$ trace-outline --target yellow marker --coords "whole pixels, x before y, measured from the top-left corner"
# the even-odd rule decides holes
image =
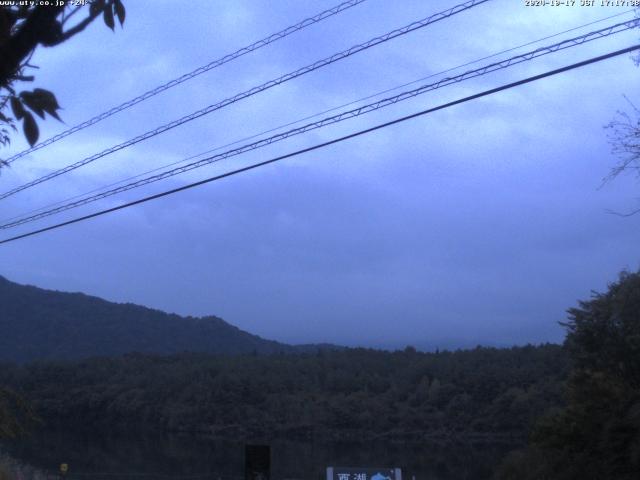
[[[69,468],[68,465],[69,464],[63,463],[61,464],[60,465],[60,470],[61,474],[65,475],[68,471]]]

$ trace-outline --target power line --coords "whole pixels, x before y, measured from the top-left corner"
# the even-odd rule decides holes
[[[296,32],[340,13],[367,0],[349,0],[297,23],[269,36],[257,41],[252,44],[235,51],[157,87],[77,125],[8,158],[5,162],[10,163],[24,156],[54,143],[70,135],[97,123],[117,113],[127,109],[160,93],[207,72],[286,37]]]
[[[553,70],[510,83],[428,109],[402,117],[322,143],[228,172],[196,182],[107,209],[43,228],[5,239],[0,241],[0,245],[73,224],[160,198],[254,169],[332,145],[431,113],[509,89],[592,64],[635,51],[640,50],[640,44],[629,47]]]
[[[207,150],[182,159],[117,181],[65,199],[1,220],[0,223],[22,218],[27,215],[47,210],[74,200],[115,186],[167,168],[181,164],[202,156],[261,136],[341,109],[417,83],[489,59],[528,46],[599,23],[634,12],[634,9],[609,16],[584,24],[516,46],[447,69],[373,94],[331,108],[260,132]],[[0,229],[9,227],[6,225],[0,225]]]
[[[0,195],[1,200],[29,188],[74,170],[110,154],[148,139],[232,104],[266,90],[368,49],[398,37],[404,35],[482,4],[491,0],[470,0],[464,3],[451,8],[382,35],[299,69],[217,103],[209,106],[117,145],[22,185]]]
[[[423,85],[415,89],[350,110],[265,138],[207,158],[148,177],[90,196],[32,215],[23,217],[0,225],[0,229],[7,229],[28,223],[74,208],[90,203],[136,188],[168,178],[179,174],[278,142],[288,138],[349,119],[354,118],[440,88],[510,67],[545,55],[576,46],[617,33],[634,28],[640,24],[640,18],[614,25],[525,53],[466,72],[456,76],[442,79],[434,83]]]
[[[359,102],[373,98],[383,94],[391,92],[420,82],[467,66],[472,65],[497,56],[556,37],[591,25],[634,12],[634,10],[627,10],[627,11],[606,17],[544,37],[513,47],[501,51],[442,71],[422,77],[413,81],[396,86],[333,108],[304,118],[294,122],[257,134],[256,136],[263,134],[268,133],[277,129],[286,127],[317,116],[346,107]]]
[[[251,143],[208,158],[149,177],[73,202],[18,220],[0,225],[0,229],[6,229],[33,221],[80,206],[151,183],[247,152],[324,126],[362,115],[436,89],[518,64],[551,53],[578,45],[635,27],[640,23],[639,19],[625,22],[608,27],[529,52],[467,72],[457,76],[446,78],[434,83],[422,86],[416,89],[391,97],[330,117]]]

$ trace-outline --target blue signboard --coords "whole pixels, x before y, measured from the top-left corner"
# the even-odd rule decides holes
[[[326,480],[402,480],[401,469],[399,468],[373,468],[365,467],[361,468],[355,467],[327,467],[327,471]]]

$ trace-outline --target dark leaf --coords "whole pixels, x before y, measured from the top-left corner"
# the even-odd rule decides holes
[[[114,30],[115,24],[114,19],[113,10],[110,5],[108,5],[104,8],[103,12],[103,16],[105,24],[111,29]]]
[[[50,112],[50,111],[47,110],[47,114],[48,113],[53,117],[59,121],[62,122],[62,120],[55,110]]]
[[[14,115],[18,120],[23,118],[25,111],[23,106],[19,99],[16,97],[12,96],[10,99],[11,107]]]
[[[37,142],[39,135],[39,130],[36,122],[33,116],[30,112],[25,112],[24,115],[23,130],[28,142],[32,146]]]
[[[43,104],[47,104],[51,108],[55,109],[59,109],[60,107],[54,94],[50,91],[41,88],[37,88],[33,90],[33,94],[37,96],[42,99]]]
[[[9,118],[8,120],[9,120],[6,124],[6,126],[10,127],[12,131],[16,132],[18,130],[17,129],[14,122],[13,123],[13,119]],[[3,127],[0,131],[4,135],[10,131],[8,129]]]
[[[7,124],[11,124],[12,123],[12,119],[8,117],[4,114],[1,111],[0,114],[0,121]]]
[[[39,116],[43,119],[45,112],[57,119],[60,120],[57,111],[60,107],[53,93],[44,89],[36,88],[33,92],[23,91],[20,95],[25,105],[26,105]]]
[[[126,12],[125,8],[121,0],[114,0],[114,9],[119,21],[121,25],[122,26],[125,20]]]
[[[39,104],[44,111],[55,118],[61,121],[56,111],[61,108],[57,101],[56,97],[53,93],[49,91],[44,89],[37,88],[32,92],[39,98]]]
[[[44,119],[44,110],[41,104],[41,101],[39,96],[33,92],[24,91],[20,93],[20,97],[25,105],[34,112],[41,118]]]
[[[105,7],[104,0],[97,0],[92,3],[91,3],[89,12],[91,16],[95,17],[99,15],[99,14],[104,8]]]

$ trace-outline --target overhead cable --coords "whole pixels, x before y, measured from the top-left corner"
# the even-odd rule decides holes
[[[72,134],[84,129],[150,98],[156,95],[202,74],[286,37],[296,32],[342,12],[367,0],[350,0],[315,15],[255,42],[232,53],[222,57],[181,76],[152,89],[138,96],[89,119],[8,158],[5,162],[10,163],[24,156],[54,143]]]
[[[188,115],[140,135],[134,138],[43,176],[4,193],[0,194],[0,200],[93,162],[108,155],[153,137],[244,99],[281,84],[351,56],[355,54],[450,17],[491,0],[471,0],[464,3],[387,33],[360,44],[267,82]]]
[[[617,33],[634,28],[640,24],[640,18],[614,25],[548,46],[544,47],[472,70],[463,73],[459,75],[442,79],[399,94],[298,127],[209,157],[144,178],[92,195],[31,215],[1,224],[0,229],[7,229],[28,223],[121,193],[136,188],[152,183],[235,156],[332,124],[363,115],[415,97],[434,90],[516,65],[545,55],[576,46]]]
[[[337,138],[264,161],[260,162],[199,181],[117,206],[43,228],[5,239],[0,241],[0,245],[46,232],[137,205],[193,188],[261,167],[348,140],[437,111],[490,95],[549,77],[625,54],[640,50],[640,44],[633,46],[629,47],[553,70],[494,88],[469,96],[412,114]]]
[[[190,161],[203,156],[262,136],[303,122],[379,96],[456,70],[513,51],[571,32],[614,18],[635,12],[632,9],[584,24],[513,47],[440,71],[403,84],[398,85],[322,111],[262,131],[207,150],[173,162],[121,179],[109,184],[101,186],[86,192],[33,209],[11,217],[0,220],[0,224],[51,208],[94,193],[105,190],[158,171]]]

